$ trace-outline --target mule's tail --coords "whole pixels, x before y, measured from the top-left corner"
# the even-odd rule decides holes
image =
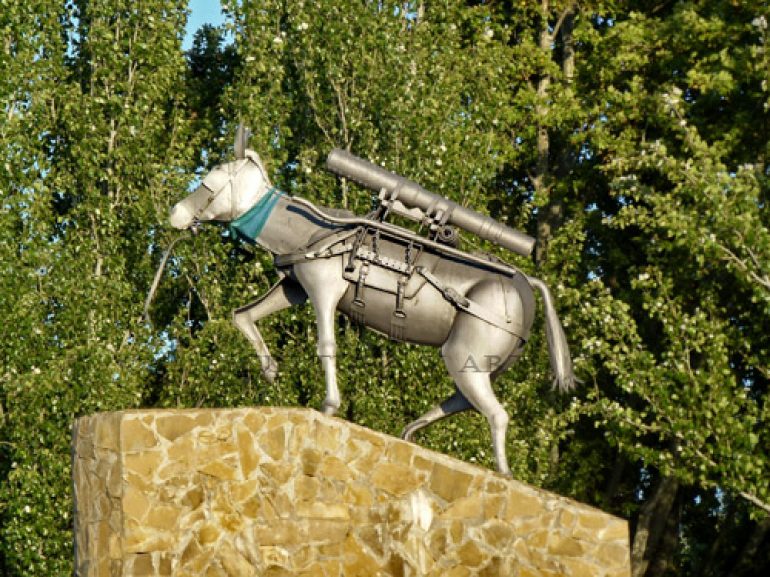
[[[573,370],[571,358],[565,334],[555,309],[550,291],[547,286],[542,280],[532,277],[527,277],[530,284],[540,292],[544,304],[545,316],[545,328],[549,351],[551,368],[554,375],[554,386],[558,386],[559,390],[564,393],[574,388],[576,380]]]

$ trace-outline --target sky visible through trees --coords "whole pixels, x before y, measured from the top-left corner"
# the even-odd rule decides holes
[[[188,5],[190,12],[185,29],[186,32],[182,48],[188,51],[192,46],[193,39],[195,34],[203,25],[208,24],[214,26],[221,26],[223,22],[224,18],[219,0],[190,0]]]

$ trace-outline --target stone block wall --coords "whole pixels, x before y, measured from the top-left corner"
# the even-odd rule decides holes
[[[99,414],[79,419],[74,427],[73,466],[76,508],[76,574],[81,577],[246,576],[368,577],[372,576],[623,577],[630,575],[627,522],[595,509],[503,477],[495,473],[309,409],[254,408],[229,410],[146,410]]]

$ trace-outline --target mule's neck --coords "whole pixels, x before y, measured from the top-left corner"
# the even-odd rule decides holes
[[[255,241],[259,246],[276,255],[282,255],[294,253],[309,245],[311,239],[323,230],[330,230],[337,228],[327,223],[319,220],[293,201],[289,195],[281,194]]]

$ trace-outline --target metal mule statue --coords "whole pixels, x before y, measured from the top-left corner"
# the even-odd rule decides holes
[[[551,363],[556,385],[563,391],[571,389],[575,381],[566,339],[546,284],[489,255],[468,254],[453,247],[454,225],[524,255],[531,253],[533,239],[435,194],[402,177],[338,149],[329,154],[329,169],[379,192],[380,207],[367,218],[318,206],[275,189],[257,153],[246,148],[247,132],[239,127],[235,148],[236,160],[215,167],[196,190],[171,209],[170,224],[183,230],[208,221],[228,222],[233,235],[273,253],[280,280],[261,298],[234,311],[234,323],[248,339],[261,359],[264,375],[271,383],[279,370],[255,323],[269,314],[310,301],[315,311],[318,331],[317,352],[325,374],[326,393],[322,411],[333,415],[341,405],[336,372],[335,316],[338,312],[393,339],[438,347],[457,389],[454,394],[403,429],[402,437],[410,441],[415,432],[448,415],[473,408],[488,418],[498,472],[510,475],[505,449],[508,416],[493,392],[492,382],[519,358],[529,335],[535,312],[534,288],[542,295]],[[429,234],[418,234],[385,221],[391,213],[423,222]]]

